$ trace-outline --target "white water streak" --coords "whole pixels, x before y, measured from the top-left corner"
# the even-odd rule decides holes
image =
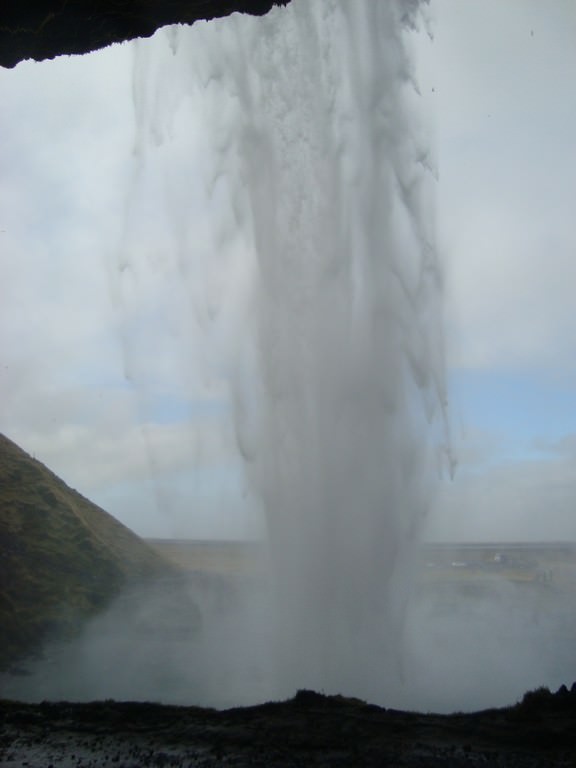
[[[167,216],[174,238],[175,256],[165,256],[192,290],[194,269],[205,275],[209,298],[196,300],[212,303],[211,320],[241,333],[222,332],[231,364],[237,437],[251,491],[265,509],[270,555],[274,610],[271,618],[275,691],[286,692],[304,686],[382,699],[384,687],[395,685],[400,678],[402,619],[411,549],[427,506],[429,473],[426,425],[445,404],[440,320],[441,272],[435,250],[431,163],[417,114],[417,92],[405,38],[418,19],[419,3],[365,0],[296,0],[261,19],[234,17],[221,23],[169,31],[163,51],[151,65],[142,47],[137,61],[138,151],[141,156],[172,146],[165,172],[171,203]],[[196,173],[204,179],[213,248],[206,267],[200,267],[194,241],[193,182],[182,180],[187,138],[209,149]]]

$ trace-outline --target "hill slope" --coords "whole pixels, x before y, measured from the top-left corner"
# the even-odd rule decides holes
[[[6,668],[16,660],[37,651],[44,637],[72,636],[86,619],[101,610],[127,585],[140,583],[175,574],[175,569],[132,532],[103,510],[72,489],[41,463],[30,456],[9,439],[0,434],[0,670]]]

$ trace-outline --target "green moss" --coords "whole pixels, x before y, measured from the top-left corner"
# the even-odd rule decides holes
[[[24,656],[37,652],[46,637],[69,636],[77,632],[84,621],[108,605],[125,585],[148,581],[174,574],[175,569],[132,532],[107,513],[70,488],[42,464],[27,454],[5,436],[0,435],[0,669],[5,668]]]

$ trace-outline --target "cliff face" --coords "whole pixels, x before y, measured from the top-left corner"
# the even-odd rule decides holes
[[[229,15],[235,11],[258,15],[266,14],[274,5],[284,5],[290,0],[131,0],[127,2],[116,0],[9,0],[4,0],[0,5],[0,65],[9,68],[26,59],[42,60],[64,54],[81,54],[133,38],[150,36],[160,27],[174,23],[191,24],[198,20],[206,20]]]
[[[73,635],[85,620],[104,608],[127,586],[146,583],[174,575],[176,570],[133,533],[107,513],[70,488],[42,464],[27,454],[5,436],[0,435],[0,669],[39,649],[45,637]]]

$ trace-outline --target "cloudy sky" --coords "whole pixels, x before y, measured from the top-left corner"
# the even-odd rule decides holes
[[[440,536],[492,538],[494,532],[507,537],[576,538],[576,331],[574,293],[576,282],[576,231],[571,223],[576,199],[576,98],[570,84],[576,73],[576,5],[568,0],[543,4],[535,0],[514,0],[505,3],[444,1],[438,4],[434,60],[438,82],[436,112],[440,178],[438,193],[441,240],[447,260],[448,279],[447,330],[453,430],[461,467],[457,477],[440,497],[433,529]]]
[[[213,137],[194,110],[194,97],[180,108],[177,122],[152,121],[145,136],[137,117],[159,98],[132,78],[146,78],[136,45],[123,45],[90,55],[0,70],[0,430],[139,533],[150,536],[252,536],[258,531],[258,517],[246,497],[231,424],[226,372],[242,337],[241,272],[233,251],[215,259],[218,244],[210,224],[214,207],[224,203],[202,185]],[[453,440],[460,467],[453,482],[443,482],[427,531],[433,538],[576,538],[576,228],[572,222],[576,197],[576,4],[571,0],[436,0],[432,5],[433,44],[422,34],[415,40],[422,94],[432,112],[439,173],[437,192],[439,242],[446,264],[446,332]],[[184,204],[194,212],[194,264],[182,260],[175,211]],[[157,206],[157,185],[167,141],[177,153],[184,133],[188,155],[182,157],[181,173],[162,180],[162,207]],[[147,268],[135,271],[126,260],[127,249],[139,253]]]

